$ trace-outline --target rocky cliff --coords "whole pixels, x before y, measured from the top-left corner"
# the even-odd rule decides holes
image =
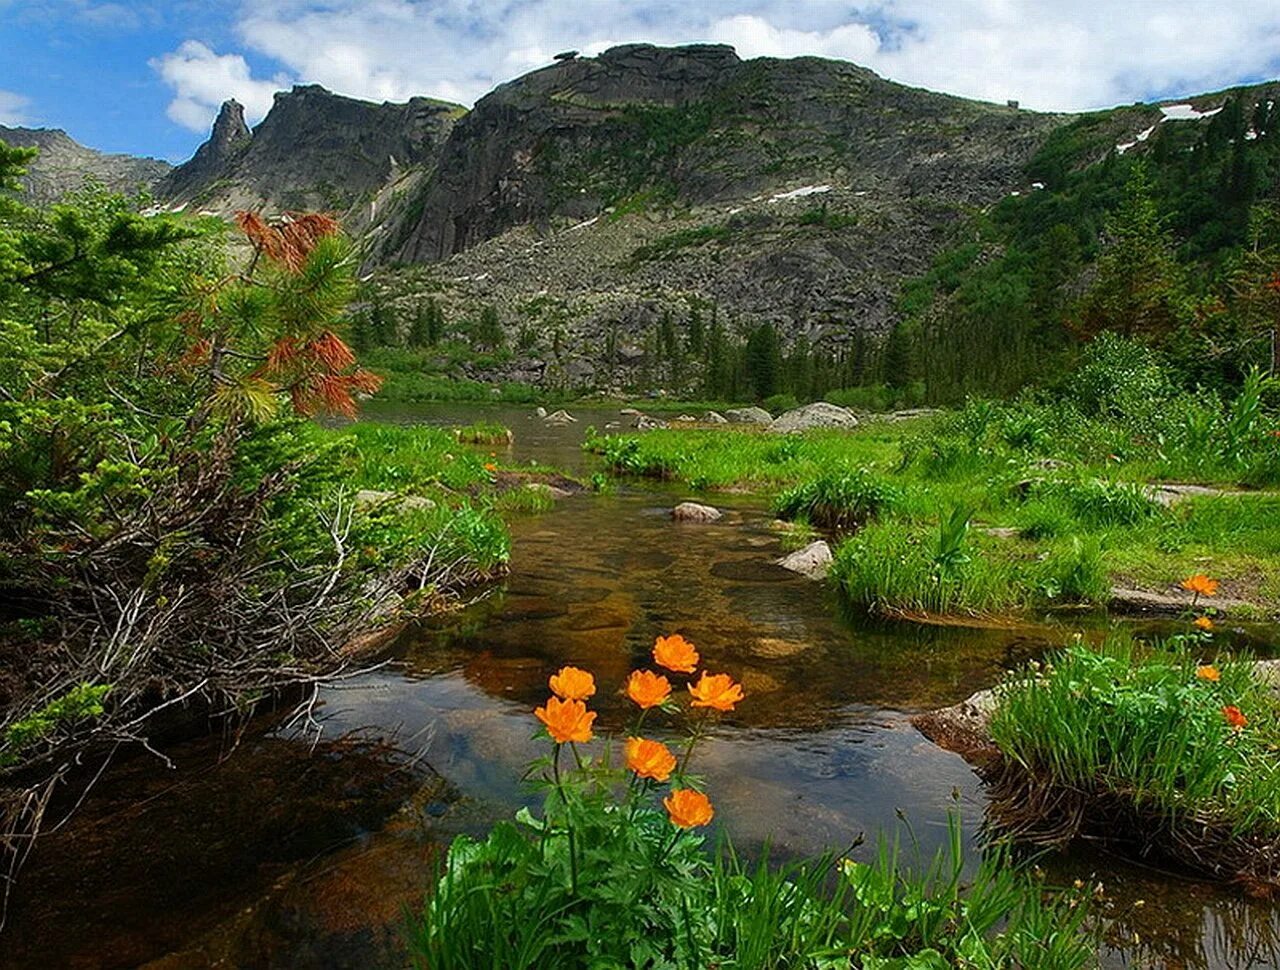
[[[272,109],[253,132],[244,124],[243,109],[233,100],[224,104],[209,139],[190,161],[175,169],[159,190],[170,202],[223,212],[239,208],[282,210],[316,209],[349,213],[353,230],[359,231],[370,221],[367,209],[387,187],[410,174],[429,170],[463,108],[427,98],[414,98],[405,103],[372,103],[337,95],[312,84],[277,93]]]
[[[56,201],[68,192],[79,190],[88,184],[99,183],[112,191],[130,194],[143,190],[152,191],[170,170],[170,165],[163,161],[120,154],[107,154],[80,145],[60,129],[36,129],[0,126],[0,140],[14,146],[38,148],[39,154],[27,167],[29,172],[23,180],[25,199],[38,206]]]

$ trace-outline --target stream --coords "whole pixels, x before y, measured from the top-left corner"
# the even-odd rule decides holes
[[[546,676],[567,662],[591,670],[599,685],[597,730],[617,732],[631,713],[617,692],[630,669],[647,664],[655,635],[679,631],[696,644],[708,666],[743,682],[748,699],[720,722],[695,759],[717,806],[717,822],[748,852],[770,842],[775,856],[846,848],[865,835],[856,858],[872,853],[877,836],[898,833],[907,852],[931,853],[945,841],[948,813],[959,812],[971,847],[981,828],[984,801],[978,781],[963,760],[928,743],[907,721],[916,712],[956,702],[1073,632],[1067,619],[1019,629],[924,626],[842,618],[825,588],[771,565],[783,550],[762,498],[719,494],[707,500],[727,513],[720,522],[702,525],[672,523],[668,509],[691,493],[674,486],[625,485],[611,492],[563,498],[552,510],[514,520],[511,573],[455,617],[410,628],[392,645],[389,664],[326,688],[310,720],[264,715],[240,737],[210,737],[166,749],[173,767],[145,755],[120,761],[106,773],[80,813],[43,839],[15,888],[0,946],[0,967],[390,967],[403,965],[399,932],[406,912],[420,905],[443,846],[457,833],[479,833],[530,799],[520,781],[524,765],[544,747],[534,742],[532,708],[546,698]],[[1052,881],[1101,880],[1114,929],[1103,955],[1104,966],[1228,970],[1280,967],[1280,915],[1275,904],[1087,852],[1041,860]],[[616,410],[573,409],[580,423],[549,428],[526,408],[426,405],[373,410],[369,420],[461,424],[481,420],[506,424],[516,435],[503,460],[544,464],[577,476],[591,473],[593,460],[579,448],[586,427],[622,420]]]

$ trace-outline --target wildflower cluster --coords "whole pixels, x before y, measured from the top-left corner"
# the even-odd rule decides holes
[[[705,725],[705,718],[696,719],[680,759],[665,743],[639,736],[648,711],[656,708],[675,714],[681,710],[673,698],[673,688],[668,676],[646,669],[632,671],[623,689],[640,712],[623,748],[626,768],[634,777],[626,788],[628,799],[635,793],[635,781],[639,779],[642,797],[651,783],[666,784],[676,775],[681,787],[673,787],[663,801],[669,821],[680,830],[709,825],[715,811],[708,797],[684,777],[693,750]],[[573,666],[565,666],[548,679],[552,696],[533,712],[554,744],[551,784],[567,804],[566,780],[559,768],[561,745],[571,745],[579,769],[589,766],[575,746],[592,741],[596,713],[588,710],[586,701],[597,693],[593,674]],[[743,690],[728,674],[713,674],[703,669],[697,681],[687,684],[690,710],[729,712],[745,697]],[[695,646],[679,634],[656,637],[652,655],[656,664],[673,673],[692,675],[698,671],[700,656]]]

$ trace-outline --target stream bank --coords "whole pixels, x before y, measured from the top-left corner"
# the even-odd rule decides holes
[[[956,791],[971,846],[985,811],[980,783],[963,759],[936,747],[911,727],[911,715],[958,702],[1075,632],[1075,619],[1048,617],[1036,628],[924,626],[841,616],[824,587],[770,565],[784,550],[763,502],[750,495],[717,495],[725,519],[707,524],[672,523],[668,510],[696,493],[665,484],[565,497],[547,511],[514,520],[511,571],[486,597],[455,617],[408,627],[390,648],[391,665],[325,691],[319,711],[327,745],[357,730],[377,748],[312,746],[314,734],[272,723],[225,760],[220,738],[170,750],[174,772],[146,759],[129,763],[102,785],[146,792],[140,800],[101,787],[84,814],[48,838],[19,885],[0,965],[16,967],[212,967],[393,967],[403,962],[395,943],[402,906],[413,906],[430,881],[433,855],[455,832],[480,833],[527,800],[518,775],[532,752],[530,711],[545,698],[547,675],[568,662],[589,668],[610,685],[647,657],[654,636],[680,630],[714,663],[743,682],[753,701],[725,719],[699,756],[728,832],[746,848],[770,838],[781,853],[801,854],[895,831],[901,809],[926,853],[943,838]],[[1227,970],[1280,966],[1280,925],[1275,908],[1204,884],[1141,870],[1106,857],[1079,852],[1047,861],[1053,880],[1100,877],[1108,888],[1107,911],[1117,927],[1103,961],[1107,967],[1186,967]],[[448,406],[377,414],[379,418],[463,424],[482,418],[512,426],[516,437],[502,462],[534,462],[586,479],[593,467],[579,449],[584,425],[617,420],[616,412],[578,413],[579,424],[551,429],[522,410]],[[603,689],[596,699],[602,729],[624,724],[625,701]]]

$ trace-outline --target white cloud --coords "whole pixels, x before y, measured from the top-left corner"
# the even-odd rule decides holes
[[[0,124],[11,126],[23,125],[27,120],[25,110],[30,103],[29,99],[21,95],[0,89]]]
[[[244,57],[238,54],[218,54],[201,42],[188,40],[176,50],[152,61],[151,65],[175,91],[175,97],[166,110],[170,118],[187,129],[203,132],[210,127],[222,102],[233,97],[244,105],[247,118],[252,123],[262,118],[271,107],[274,92],[290,83],[283,74],[271,80],[256,80],[251,77],[250,67]]]
[[[1189,94],[1280,72],[1280,4],[1273,0],[1129,0],[1120,10],[1114,0],[871,0],[858,5],[828,0],[375,0],[244,0],[234,29],[245,49],[273,59],[298,81],[319,83],[343,94],[378,100],[400,100],[420,94],[471,103],[495,85],[550,61],[554,53],[571,47],[592,55],[617,42],[646,41],[664,44],[715,41],[733,44],[744,57],[815,55],[850,59],[902,83],[988,100],[1020,99],[1024,106],[1047,110],[1079,110],[1138,100],[1158,93]],[[287,79],[253,80],[244,59],[190,41],[156,63],[177,94],[169,115],[190,128],[224,98],[233,95],[260,112],[270,105],[269,92]]]

